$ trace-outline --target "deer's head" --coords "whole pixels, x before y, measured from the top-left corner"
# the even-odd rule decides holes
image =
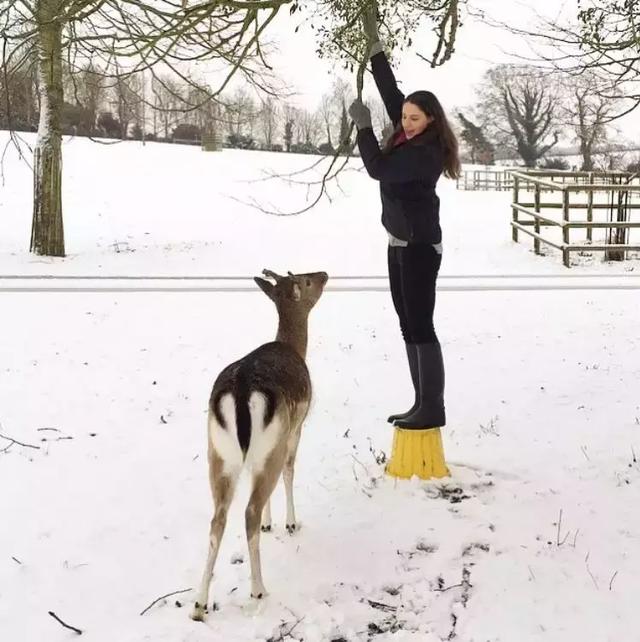
[[[318,272],[299,274],[288,272],[287,276],[282,276],[270,270],[263,270],[263,276],[272,279],[275,283],[260,277],[254,277],[254,281],[271,300],[275,303],[278,310],[285,308],[297,308],[308,311],[312,308],[319,299],[329,278],[327,272]]]

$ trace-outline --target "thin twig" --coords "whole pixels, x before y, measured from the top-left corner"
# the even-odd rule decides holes
[[[575,533],[573,541],[572,546],[575,550],[576,547],[576,544],[580,529],[577,529]]]
[[[557,528],[557,546],[559,547],[563,545],[566,541],[570,533],[570,531],[568,531],[562,540],[561,542],[560,537],[562,518],[563,511],[564,510],[560,509],[559,514],[559,516]]]
[[[48,614],[63,626],[63,627],[73,631],[79,635],[83,634],[82,630],[67,624],[58,617],[54,612],[48,610]]]
[[[387,459],[386,453],[381,449],[378,454],[374,448],[372,440],[370,437],[367,437],[369,444],[369,451],[372,455],[376,464],[380,465],[386,463]]]
[[[356,457],[351,452],[351,456],[355,462],[357,462],[364,470],[367,475],[368,476],[369,476],[369,472],[366,466]]]
[[[290,637],[295,628],[299,626],[302,621],[304,620],[305,616],[299,618],[294,612],[293,616],[297,618],[295,622],[291,623],[288,630],[285,630],[287,623],[280,624],[279,637],[275,638],[276,637],[269,638],[270,642],[283,642]]]
[[[253,207],[266,214],[277,216],[297,216],[306,213],[315,207],[321,200],[324,195],[330,200],[327,188],[327,183],[332,180],[337,179],[338,175],[344,170],[352,156],[356,143],[350,143],[355,126],[352,122],[344,139],[339,144],[333,155],[330,159],[330,163],[321,180],[308,185],[319,185],[318,193],[308,205],[298,210],[286,212],[275,210],[267,210],[254,199],[253,203],[244,201],[235,197],[231,198],[245,205]],[[356,90],[357,98],[361,100],[364,82],[364,75],[369,57],[365,57],[359,62],[356,73]],[[344,160],[334,172],[334,167],[340,159]],[[312,167],[318,166],[326,157],[314,163]]]
[[[613,574],[610,580],[609,586],[609,590],[611,591],[614,580],[616,577],[618,573],[617,569]]]
[[[0,434],[0,438],[2,438],[9,441],[13,444],[17,444],[21,446],[30,448],[35,449],[40,449],[40,446],[38,446],[21,442],[11,437],[6,436],[2,434]]]
[[[156,599],[140,613],[140,616],[144,615],[147,611],[151,609],[155,604],[168,597],[179,594],[188,592],[192,590],[191,588],[175,591],[161,596]]]
[[[11,559],[20,565],[22,565],[22,562],[18,559],[16,557],[12,556]]]
[[[397,607],[380,602],[368,599],[367,601],[369,605],[373,608],[387,612],[397,612]]]
[[[591,578],[593,582],[596,589],[599,590],[599,588],[598,584],[589,567],[588,562],[590,552],[586,554],[585,560],[585,564],[587,571]]]
[[[557,525],[557,541],[556,539],[557,546],[560,546],[560,534],[562,515],[562,509],[560,509],[558,522]]]
[[[442,588],[437,588],[433,590],[436,592],[445,592],[453,588],[463,588],[465,585],[465,583],[460,583],[458,584],[457,584]]]

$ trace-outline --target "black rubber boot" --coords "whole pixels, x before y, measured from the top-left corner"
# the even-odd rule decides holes
[[[394,414],[388,417],[388,422],[392,423],[396,420],[405,418],[414,412],[418,406],[419,395],[418,390],[419,382],[418,359],[418,352],[416,344],[405,344],[409,366],[415,394],[415,400],[413,406],[407,412],[399,414]]]
[[[418,360],[419,383],[418,390],[418,404],[416,409],[405,417],[394,422],[395,426],[403,428],[414,428],[418,429],[436,427],[441,427],[445,425],[444,395],[444,367],[441,348],[439,342],[416,345]]]

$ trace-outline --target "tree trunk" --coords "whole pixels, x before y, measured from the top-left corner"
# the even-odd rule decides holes
[[[61,141],[61,113],[63,104],[61,38],[62,29],[59,20],[59,0],[38,0],[36,9],[38,32],[37,55],[37,67],[39,79],[40,113],[38,133],[34,156],[34,197],[32,229],[30,251],[40,255],[53,256],[65,256],[61,190],[62,170]]]
[[[581,171],[593,171],[593,161],[591,153],[591,145],[590,145],[583,141],[581,144],[581,153],[583,160]]]

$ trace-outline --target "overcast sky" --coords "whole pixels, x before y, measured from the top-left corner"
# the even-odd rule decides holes
[[[426,27],[416,35],[414,47],[398,54],[398,76],[407,92],[419,89],[428,89],[436,93],[446,108],[467,105],[473,101],[474,87],[481,79],[485,71],[494,64],[518,61],[513,55],[531,57],[533,52],[524,39],[468,16],[459,31],[453,58],[442,67],[434,69],[415,55],[417,51],[430,58],[436,43],[435,35]],[[296,100],[300,106],[315,108],[331,84],[336,71],[335,66],[328,61],[316,59],[315,50],[315,39],[310,27],[305,27],[296,34],[291,33],[291,18],[283,16],[272,35],[277,34],[280,54],[271,58],[279,74],[299,92]],[[533,9],[550,20],[562,15],[575,15],[576,0],[468,0],[474,12],[482,10],[489,18],[523,28],[532,27],[538,19]],[[356,79],[350,78],[354,85]]]
[[[416,55],[416,51],[430,58],[435,48],[436,39],[428,24],[415,35],[413,48],[395,54],[397,76],[405,93],[421,89],[429,89],[437,95],[448,112],[474,104],[475,89],[488,69],[494,65],[504,63],[521,63],[538,59],[537,51],[552,52],[544,48],[541,41],[533,41],[492,24],[499,23],[536,32],[543,20],[564,23],[575,23],[578,10],[578,0],[467,0],[462,25],[458,32],[454,56],[444,66],[433,69]],[[336,75],[340,75],[355,87],[355,74],[350,75],[333,61],[318,59],[316,54],[317,38],[310,26],[303,24],[296,34],[295,27],[303,21],[296,13],[293,17],[284,9],[268,32],[271,39],[277,43],[278,52],[270,55],[269,60],[278,76],[288,84],[296,95],[287,101],[312,111],[318,107],[323,94],[329,91]],[[618,137],[627,140],[636,140],[640,131],[640,108],[631,115],[617,122]],[[376,89],[369,74],[365,86],[365,95],[374,95]],[[484,14],[484,20],[475,17],[480,13]]]

